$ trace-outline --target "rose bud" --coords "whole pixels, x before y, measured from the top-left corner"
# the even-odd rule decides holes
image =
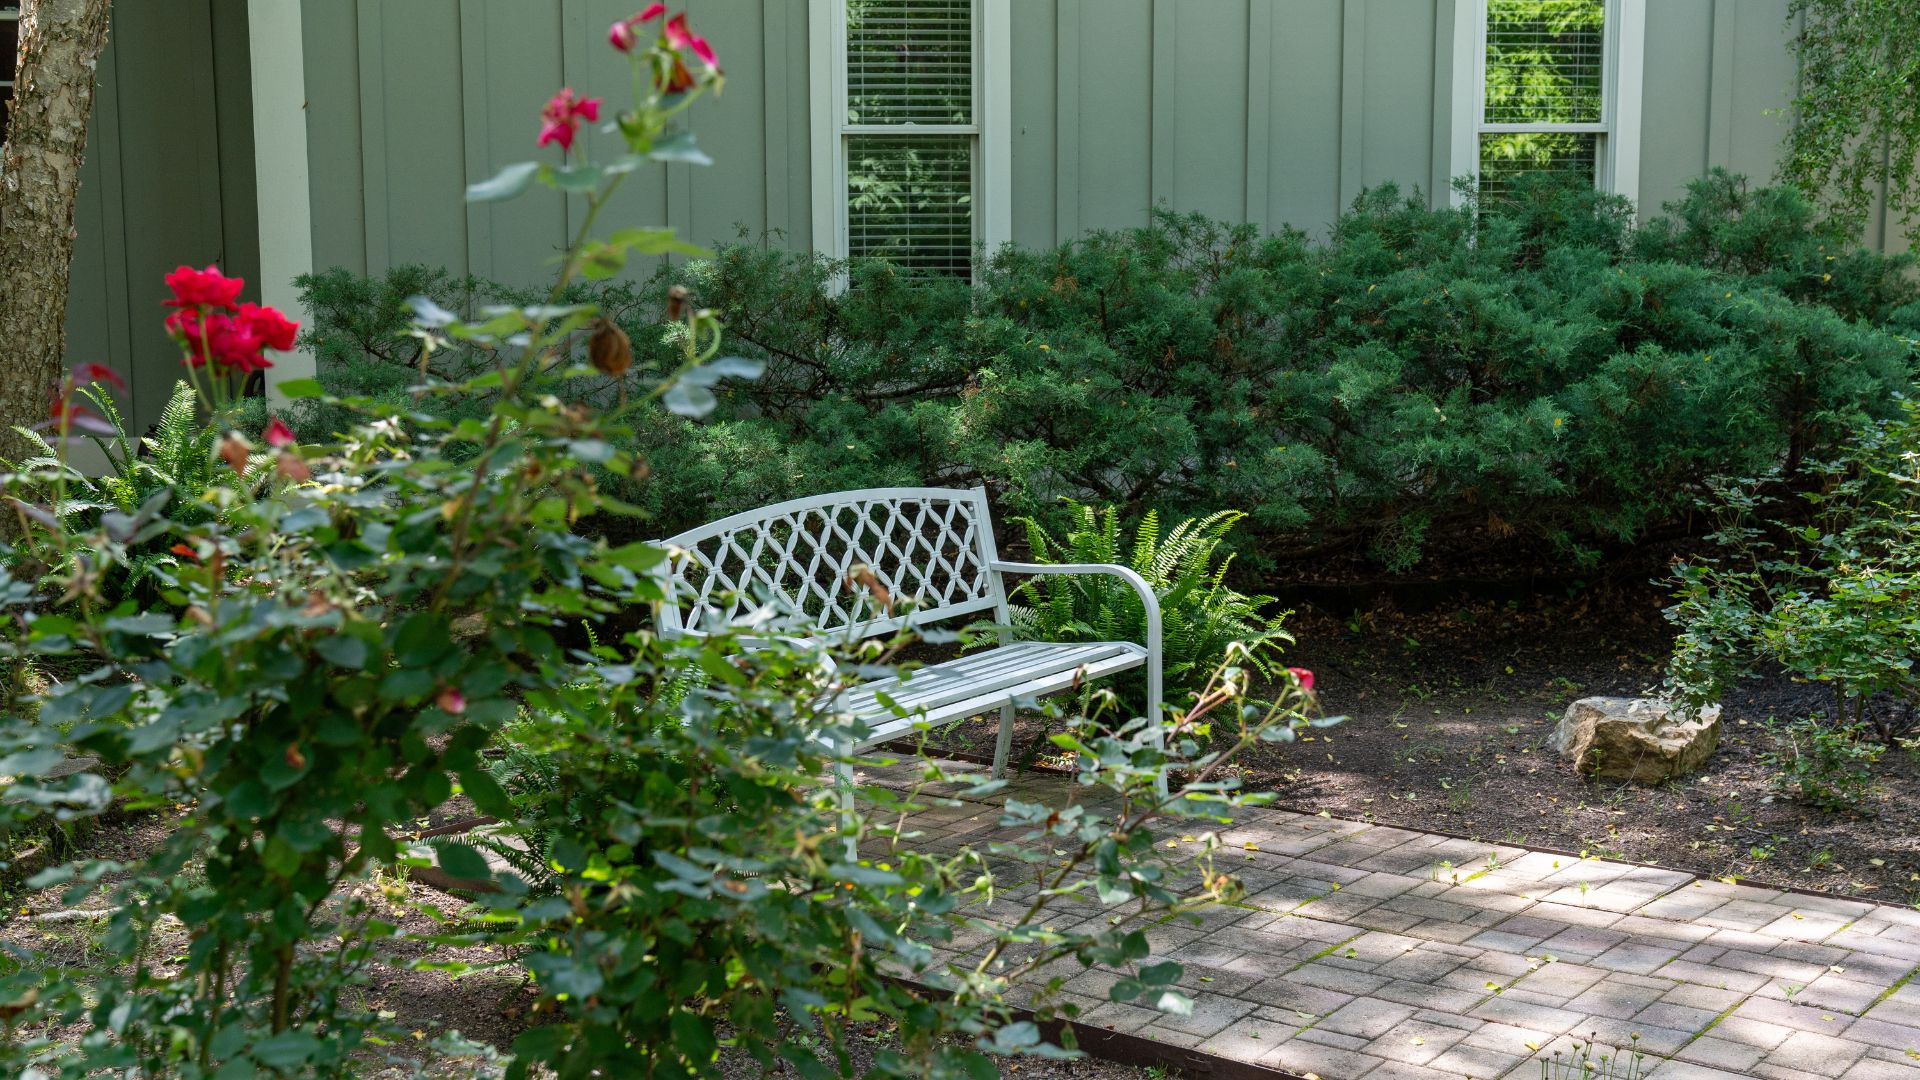
[[[250,460],[251,446],[245,438],[236,432],[229,432],[219,445],[219,456],[238,474],[244,475]]]
[[[610,319],[601,318],[589,342],[589,357],[593,367],[607,376],[617,378],[624,376],[631,368],[633,361],[631,342],[627,334]]]

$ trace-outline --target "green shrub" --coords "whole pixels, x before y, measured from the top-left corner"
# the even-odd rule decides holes
[[[1243,595],[1224,582],[1233,557],[1218,558],[1227,535],[1245,514],[1227,511],[1181,522],[1163,536],[1158,515],[1150,510],[1129,540],[1122,540],[1117,509],[1070,505],[1072,527],[1057,539],[1033,518],[1020,519],[1034,561],[1046,563],[1103,563],[1129,566],[1151,586],[1160,604],[1163,627],[1163,671],[1168,702],[1178,707],[1227,659],[1228,646],[1236,641],[1246,646],[1244,662],[1268,678],[1276,674],[1280,648],[1293,640],[1280,626],[1285,615],[1262,614],[1275,603],[1273,597]],[[1039,576],[1022,582],[1015,591],[1014,625],[1024,637],[1053,641],[1144,641],[1146,612],[1140,597],[1126,581],[1107,575]]]
[[[989,484],[1004,507],[1063,528],[1062,497],[1180,518],[1247,506],[1246,553],[1257,561],[1359,559],[1406,572],[1437,556],[1507,554],[1579,565],[1656,528],[1682,524],[1709,476],[1798,470],[1832,451],[1861,421],[1886,415],[1912,373],[1912,343],[1889,331],[1920,324],[1911,260],[1836,247],[1791,189],[1747,190],[1738,179],[1715,173],[1644,228],[1615,197],[1526,182],[1494,207],[1436,210],[1387,186],[1360,195],[1326,241],[1160,212],[1146,228],[1092,234],[1051,250],[1004,250],[979,267],[976,284],[913,277],[881,262],[847,265],[744,243],[658,275],[643,287],[596,285],[581,293],[652,316],[670,285],[729,315],[733,346],[769,364],[764,379],[728,389],[706,423],[663,416],[635,433],[654,480],[618,491],[653,514],[663,533],[780,498],[892,483]],[[394,296],[420,279],[412,269],[404,287],[315,279],[324,378],[340,389],[365,390],[382,378],[350,357],[395,367],[403,359],[362,350],[355,296]],[[659,370],[673,344],[638,320],[627,322],[641,371]],[[469,301],[489,288],[438,278],[445,303]]]
[[[1775,727],[1772,734],[1784,747],[1761,756],[1764,764],[1779,770],[1774,782],[1777,789],[1792,798],[1824,810],[1860,810],[1874,789],[1872,770],[1886,750],[1886,744],[1871,742],[1868,728],[1848,723],[1837,727],[1805,719]]]

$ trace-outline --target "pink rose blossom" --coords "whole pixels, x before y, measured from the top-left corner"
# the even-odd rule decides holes
[[[570,151],[581,120],[593,122],[598,120],[601,100],[596,98],[580,99],[571,88],[563,88],[545,106],[542,113],[543,122],[537,142],[541,147],[555,142],[565,151]]]
[[[684,12],[675,16],[665,24],[665,35],[667,43],[673,49],[689,48],[711,70],[718,70],[717,55],[705,38],[692,33],[687,24],[687,17]]]
[[[658,18],[666,12],[665,3],[653,3],[638,14],[613,23],[609,31],[609,41],[615,49],[623,53],[630,52],[638,43],[637,27]]]

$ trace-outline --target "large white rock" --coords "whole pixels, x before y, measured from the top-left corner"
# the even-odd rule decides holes
[[[1707,706],[1693,716],[1665,701],[1644,698],[1588,697],[1571,703],[1549,742],[1550,747],[1575,764],[1580,773],[1653,785],[1702,767],[1719,743],[1721,708],[1717,705]]]

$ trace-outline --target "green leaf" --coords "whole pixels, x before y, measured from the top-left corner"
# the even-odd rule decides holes
[[[145,636],[152,636],[170,633],[177,627],[175,619],[171,616],[161,612],[150,612],[138,615],[106,619],[104,626],[108,631]]]
[[[274,384],[277,391],[286,398],[296,400],[324,396],[325,389],[317,379],[302,378],[289,380]]]
[[[706,165],[713,165],[713,160],[697,147],[693,132],[681,130],[665,133],[656,140],[647,157],[660,162]]]
[[[368,654],[367,646],[361,639],[345,634],[337,634],[321,638],[314,643],[315,651],[332,666],[356,670],[364,669]]]
[[[706,1066],[711,1064],[717,1052],[717,1042],[710,1022],[696,1014],[685,1010],[680,1010],[673,1013],[669,1021],[669,1026],[675,1048],[685,1059],[697,1066]]]
[[[466,199],[471,202],[482,202],[512,199],[525,192],[541,169],[541,164],[537,162],[520,162],[505,167],[491,179],[471,185],[466,189]]]
[[[583,246],[580,270],[583,277],[591,281],[604,280],[617,274],[626,266],[627,254],[625,249],[618,246],[592,241]]]
[[[301,858],[299,851],[286,839],[277,835],[267,837],[261,853],[261,861],[271,873],[282,878],[291,878],[299,869]]]
[[[552,182],[560,190],[575,194],[585,194],[596,190],[603,178],[604,170],[598,165],[588,164],[549,170]]]
[[[254,1044],[252,1048],[252,1056],[261,1064],[276,1070],[292,1070],[311,1061],[321,1049],[321,1042],[309,1033],[295,1029],[270,1036]]]
[[[380,682],[378,693],[382,699],[390,701],[408,700],[422,698],[434,690],[436,684],[433,675],[426,670],[412,668],[396,670],[390,673]]]
[[[1166,961],[1141,968],[1139,975],[1141,981],[1150,986],[1167,986],[1173,984],[1183,972],[1183,965],[1174,961]]]
[[[707,249],[679,239],[672,229],[629,228],[616,231],[609,239],[607,243],[618,245],[644,255],[680,254],[698,258],[710,257],[713,253]]]
[[[514,815],[514,806],[506,791],[485,768],[474,767],[460,772],[460,782],[465,793],[482,813],[495,817],[508,818]]]
[[[436,845],[437,860],[441,869],[455,878],[478,881],[491,880],[492,869],[477,849],[465,843],[453,842]]]
[[[717,405],[717,400],[710,390],[682,379],[668,389],[662,398],[663,404],[672,412],[689,418],[698,419],[709,415]]]
[[[703,364],[684,373],[681,378],[683,382],[709,388],[725,378],[738,378],[748,380],[758,380],[764,372],[767,365],[762,361],[739,357],[725,357]]]

